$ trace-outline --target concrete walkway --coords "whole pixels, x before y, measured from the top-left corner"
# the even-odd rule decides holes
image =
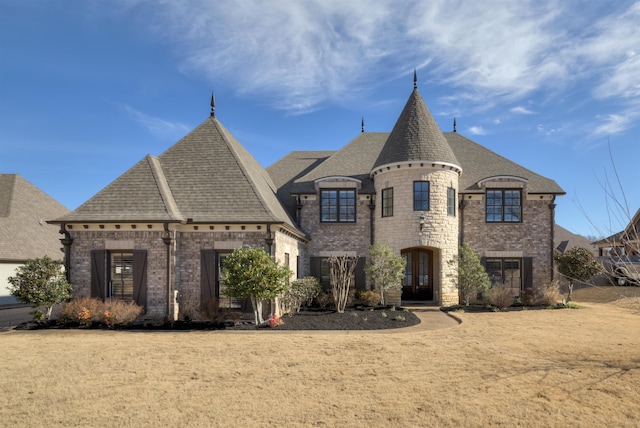
[[[408,305],[403,307],[408,309],[419,317],[421,321],[420,324],[403,329],[406,330],[417,331],[436,330],[454,327],[460,324],[460,321],[454,317],[442,311],[439,307],[433,306],[416,306]]]

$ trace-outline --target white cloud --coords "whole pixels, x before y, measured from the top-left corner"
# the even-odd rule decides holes
[[[473,135],[486,135],[487,133],[487,131],[483,128],[480,126],[473,126],[469,128],[468,127],[468,132]]]
[[[638,27],[640,20],[640,2],[637,2],[624,11],[607,16],[595,23],[593,33],[588,35],[585,40],[577,51],[577,56],[587,62],[586,67],[589,67],[599,83],[594,88],[594,93],[597,98],[604,98],[619,97],[628,98],[640,96],[640,37],[638,31]]]
[[[509,110],[513,113],[521,114],[526,115],[530,115],[535,113],[525,107],[521,106],[517,106]]]
[[[599,124],[592,130],[591,136],[594,138],[616,134],[622,132],[628,128],[632,121],[632,117],[628,115],[610,114],[602,115],[595,116]]]
[[[191,130],[191,128],[181,123],[168,121],[145,114],[126,104],[119,104],[120,108],[124,111],[135,121],[147,129],[152,134],[159,137],[170,139],[178,138],[183,136]]]

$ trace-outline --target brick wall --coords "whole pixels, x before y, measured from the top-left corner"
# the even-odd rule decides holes
[[[71,249],[71,281],[74,286],[74,297],[91,296],[91,250],[124,250],[143,249],[147,251],[147,318],[166,318],[167,298],[166,278],[167,264],[167,248],[162,239],[165,234],[164,230],[148,231],[74,231],[70,233],[74,240]],[[265,238],[269,235],[265,230],[253,232],[215,231],[172,231],[173,242],[172,247],[171,272],[173,289],[180,293],[181,304],[198,307],[200,297],[201,249],[212,249],[229,251],[247,245],[266,249]],[[289,252],[291,268],[294,272],[299,249],[305,245],[296,239],[283,233],[275,231],[274,250],[277,258],[282,264],[285,252]]]
[[[74,297],[89,297],[91,293],[91,250],[126,250],[141,249],[147,251],[147,316],[152,318],[166,316],[166,245],[162,242],[163,231],[78,231],[74,230],[69,232],[74,240],[71,249],[71,261],[70,280],[74,287]],[[118,248],[117,242],[122,242],[122,248]]]
[[[471,201],[465,198],[464,219],[464,240],[477,252],[482,256],[491,256],[497,254],[510,252],[516,255],[533,258],[533,287],[546,284],[551,280],[552,271],[551,260],[551,231],[552,211],[549,206],[553,201],[546,197],[542,199],[535,196],[527,199],[523,191],[522,218],[522,223],[486,223],[485,218],[485,199],[474,197]]]
[[[356,211],[356,223],[320,223],[320,196],[312,199],[302,199],[301,222],[301,227],[311,236],[311,240],[308,244],[308,257],[318,256],[324,251],[345,251],[354,252],[361,257],[367,257],[370,244],[370,201],[369,195],[357,196]],[[308,266],[305,266],[305,276],[309,273]]]

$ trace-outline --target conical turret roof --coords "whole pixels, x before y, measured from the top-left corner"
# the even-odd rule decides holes
[[[374,165],[373,169],[386,165],[414,161],[422,161],[435,162],[455,165],[459,167],[460,165],[447,141],[430,112],[416,87],[415,87],[406,104]]]

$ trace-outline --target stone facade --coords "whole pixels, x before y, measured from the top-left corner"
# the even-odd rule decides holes
[[[375,186],[378,197],[375,212],[375,241],[388,244],[398,255],[403,249],[416,248],[424,248],[432,251],[434,302],[446,305],[458,300],[457,290],[451,278],[455,271],[455,267],[446,262],[452,260],[457,253],[458,243],[458,217],[448,215],[447,206],[447,189],[454,188],[457,194],[458,182],[458,174],[454,171],[406,165],[399,168],[394,168],[375,177]],[[429,211],[413,211],[413,185],[414,181],[429,181]],[[393,188],[393,216],[382,217],[382,189]]]

